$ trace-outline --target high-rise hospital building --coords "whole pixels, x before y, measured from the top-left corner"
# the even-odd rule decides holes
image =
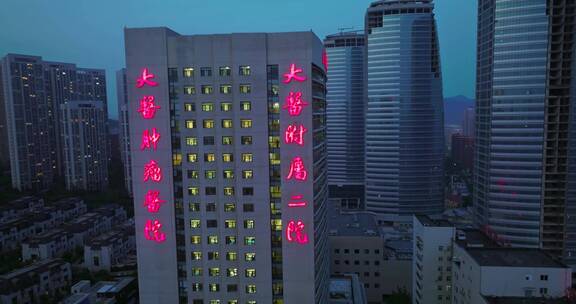
[[[327,198],[325,126],[326,60],[322,43],[312,32],[203,35],[180,35],[166,28],[126,29],[125,36],[133,185],[137,238],[140,302],[145,303],[204,303],[208,304],[259,303],[326,303],[329,271],[326,238],[326,202]]]

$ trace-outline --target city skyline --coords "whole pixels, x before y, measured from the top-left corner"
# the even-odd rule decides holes
[[[109,6],[76,2],[67,0],[56,4],[35,0],[26,2],[8,1],[0,12],[0,26],[7,30],[0,31],[0,56],[12,53],[42,56],[46,60],[52,61],[73,62],[83,67],[105,69],[108,82],[107,88],[109,118],[118,119],[115,76],[116,71],[124,67],[123,28],[165,26],[180,32],[199,34],[261,32],[313,31],[321,39],[344,28],[363,29],[365,9],[373,0],[335,4],[325,0],[313,2],[311,10],[300,10],[305,3],[301,0],[282,3],[282,9],[278,9],[278,4],[259,0],[248,3],[228,3],[227,10],[220,10],[221,3],[194,3],[186,1],[175,1],[170,5],[148,1],[130,1],[120,4],[113,2],[115,9],[111,10]],[[465,1],[437,0],[435,11],[437,16],[445,97],[463,95],[473,99],[475,94],[476,24],[477,0]],[[19,24],[24,17],[42,21],[41,30],[36,26],[7,26],[11,24]],[[216,14],[203,14],[198,12],[222,13],[221,18],[216,18]],[[26,17],[16,12],[26,12]],[[273,10],[274,14],[263,14]],[[236,12],[246,12],[245,16]],[[51,15],[50,11],[59,11]],[[257,18],[247,19],[242,16]]]

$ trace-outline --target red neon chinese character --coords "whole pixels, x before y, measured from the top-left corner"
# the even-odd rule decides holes
[[[161,233],[162,224],[158,221],[160,220],[147,220],[145,225],[144,232],[145,237],[147,240],[151,240],[160,243],[165,241],[166,239],[166,234],[162,232]]]
[[[141,150],[149,149],[152,148],[156,151],[158,140],[159,142],[160,137],[160,133],[158,133],[156,128],[153,128],[151,133],[148,129],[147,129],[143,131],[141,146]]]
[[[160,106],[155,104],[155,97],[153,96],[144,96],[140,101],[140,106],[138,110],[137,111],[141,113],[142,117],[145,119],[153,119],[157,110],[161,108]]]
[[[297,82],[302,82],[306,80],[306,78],[307,77],[298,75],[298,74],[303,73],[303,69],[295,67],[295,64],[291,64],[290,67],[290,72],[288,73],[283,74],[284,78],[283,82],[287,84],[294,80],[299,81]]]
[[[299,116],[301,113],[304,107],[308,105],[308,103],[303,100],[302,97],[302,93],[300,92],[293,92],[291,91],[285,100],[285,105],[284,103],[283,109],[287,109],[289,113],[290,116]]]
[[[285,132],[285,143],[288,144],[295,143],[302,146],[304,143],[304,133],[308,130],[302,125],[293,124],[288,126]]]
[[[290,202],[288,204],[289,207],[291,208],[306,207],[307,203],[307,202],[303,200],[303,195],[293,195],[295,196],[291,196]]]
[[[150,179],[155,182],[157,182],[161,181],[162,177],[162,172],[156,161],[152,160],[149,163],[145,164],[144,169],[144,174],[143,179],[144,181],[148,181]]]
[[[307,171],[304,166],[304,163],[301,157],[295,157],[291,162],[290,166],[290,170],[288,175],[287,178],[288,180],[293,178],[297,180],[304,181],[306,180],[307,176]]]
[[[296,242],[300,244],[304,244],[308,243],[308,237],[304,230],[305,226],[303,222],[301,221],[290,221],[287,226],[286,229],[286,237],[289,243],[290,242]]]
[[[152,86],[156,86],[159,84],[158,83],[150,79],[155,77],[155,75],[151,73],[149,73],[147,68],[144,68],[142,71],[141,75],[138,79],[137,77],[136,86],[138,88],[144,87],[142,86],[147,85]]]
[[[159,191],[153,190],[149,190],[145,196],[144,206],[147,207],[148,211],[152,213],[156,213],[158,212],[160,208],[162,203],[165,203],[165,201],[160,199],[159,196]]]

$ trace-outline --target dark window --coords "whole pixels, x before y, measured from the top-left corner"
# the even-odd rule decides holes
[[[207,220],[207,228],[217,228],[217,220]]]
[[[246,196],[253,196],[254,194],[254,189],[251,187],[244,187],[242,191],[243,191],[243,195]]]
[[[216,187],[206,187],[205,190],[205,194],[208,195],[216,195]]]
[[[203,139],[203,144],[206,145],[214,145],[215,141],[214,140],[214,136],[204,136]]]
[[[251,145],[252,143],[252,136],[241,136],[241,141],[242,145]]]
[[[248,203],[247,204],[243,204],[243,211],[246,212],[254,212],[254,204]]]

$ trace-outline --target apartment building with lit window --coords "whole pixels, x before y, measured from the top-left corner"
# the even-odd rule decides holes
[[[105,111],[107,102],[105,70],[80,68],[74,64],[44,61],[42,57],[17,54],[8,54],[1,59],[0,93],[4,96],[0,97],[0,123],[1,147],[0,158],[5,159],[6,149],[8,150],[13,188],[20,190],[44,190],[50,188],[59,177],[63,177],[65,172],[63,139],[60,106],[72,100],[97,101],[101,102]]]
[[[125,29],[129,115],[140,298],[141,303],[191,303],[196,304],[327,303],[329,279],[326,230],[326,203],[327,197],[325,128],[326,62],[321,41],[311,32],[204,35],[181,35],[166,28]]]
[[[132,195],[132,177],[130,151],[130,143],[129,120],[128,112],[129,106],[127,91],[126,69],[121,69],[116,72],[116,81],[119,121],[119,135],[121,159],[123,166],[125,188],[129,195]]]
[[[108,186],[108,152],[107,127],[108,119],[105,104],[100,101],[69,101],[61,106],[61,121],[62,145],[64,153],[64,174],[67,190],[73,190],[104,191]]]

